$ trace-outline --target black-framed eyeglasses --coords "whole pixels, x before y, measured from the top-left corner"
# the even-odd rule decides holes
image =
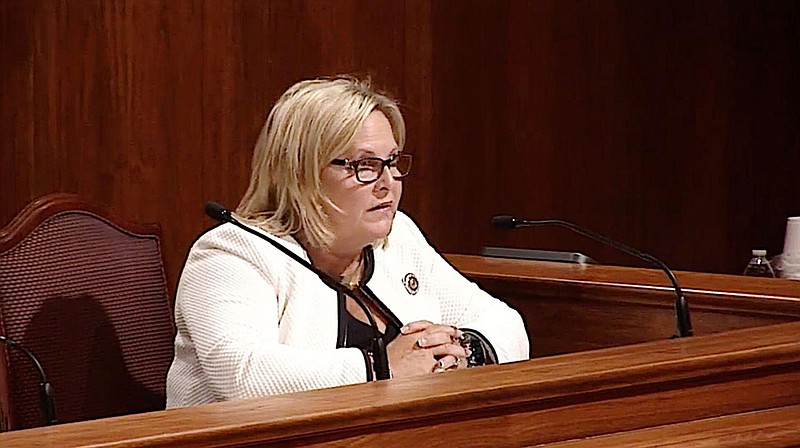
[[[377,157],[367,157],[355,160],[343,159],[335,159],[331,161],[331,165],[344,166],[353,170],[358,181],[362,183],[371,183],[377,181],[383,173],[384,168],[388,168],[391,176],[395,179],[400,179],[406,177],[410,171],[413,157],[409,154],[396,154],[386,159],[382,159]]]

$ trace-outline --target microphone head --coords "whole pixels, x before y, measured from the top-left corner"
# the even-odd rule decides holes
[[[210,201],[206,203],[204,208],[206,214],[213,219],[223,222],[229,222],[232,220],[231,213],[220,204],[216,202]]]
[[[497,215],[492,218],[491,222],[492,226],[499,228],[508,229],[513,229],[517,227],[518,222],[516,218],[512,216],[508,215]]]

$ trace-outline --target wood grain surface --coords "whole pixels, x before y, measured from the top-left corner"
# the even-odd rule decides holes
[[[800,406],[796,405],[750,412],[638,430],[551,444],[536,445],[541,447],[556,448],[632,448],[659,447],[702,448],[706,447],[721,448],[774,448],[795,447],[800,444]]]
[[[504,232],[488,227],[492,214],[510,213],[529,218],[550,217],[571,220],[656,255],[678,270],[739,273],[753,247],[766,247],[772,255],[781,251],[786,218],[800,213],[800,192],[794,180],[800,167],[800,84],[797,80],[800,4],[792,0],[724,2],[524,1],[478,1],[244,0],[224,2],[213,0],[5,0],[0,3],[0,226],[5,224],[30,201],[50,192],[75,192],[131,221],[161,224],[168,272],[173,289],[190,243],[212,223],[202,212],[204,202],[212,199],[234,208],[247,185],[252,145],[272,103],[293,81],[341,72],[368,75],[400,100],[409,128],[408,150],[415,155],[413,175],[406,180],[403,207],[415,216],[434,244],[443,252],[478,253],[482,244],[581,251],[603,262],[637,265],[637,261],[559,229]]]
[[[528,329],[533,357],[538,357],[669,338],[677,332],[674,312],[675,292],[663,271],[654,269],[544,262],[450,254],[445,257],[460,271],[497,297],[501,298],[521,313]],[[800,282],[793,280],[755,278],[729,275],[675,271],[675,275],[689,304],[695,334],[699,335],[800,320]]]
[[[786,406],[800,404],[800,323],[790,323],[685,339],[660,341],[408,379],[396,379],[366,384],[77,423],[0,434],[0,444],[7,448],[39,446],[194,447],[270,446],[407,446],[411,440],[425,441],[427,447],[470,446],[521,446],[555,442]]]

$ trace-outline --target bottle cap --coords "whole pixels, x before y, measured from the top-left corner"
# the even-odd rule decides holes
[[[753,249],[752,251],[752,255],[758,257],[763,257],[767,255],[767,251],[764,249]]]

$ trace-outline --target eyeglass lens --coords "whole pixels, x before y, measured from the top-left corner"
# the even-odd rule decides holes
[[[383,167],[388,167],[390,175],[396,178],[400,178],[405,177],[409,173],[411,165],[411,155],[405,154],[400,154],[390,159],[384,160],[377,158],[367,158],[356,162],[356,178],[361,182],[371,182],[377,180],[383,171]]]

